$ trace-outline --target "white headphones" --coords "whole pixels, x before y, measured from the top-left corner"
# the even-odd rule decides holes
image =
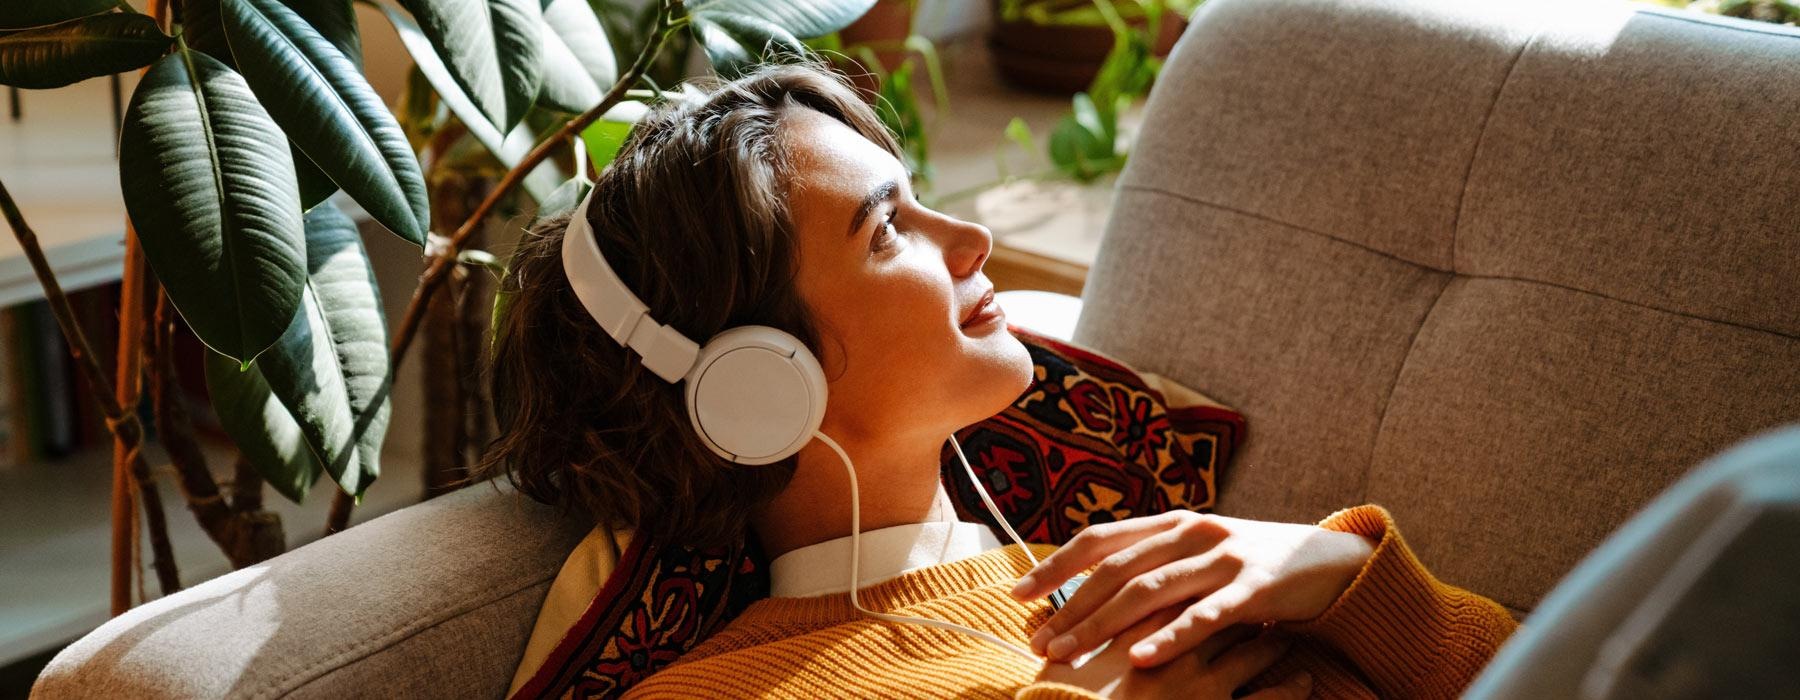
[[[685,405],[699,438],[717,455],[743,465],[765,465],[793,455],[812,439],[826,411],[827,387],[822,368],[810,350],[790,333],[768,326],[750,325],[725,329],[701,346],[649,316],[647,307],[623,282],[602,255],[585,213],[595,192],[591,190],[572,214],[561,249],[563,268],[574,292],[587,311],[616,342],[637,352],[647,368],[668,382],[685,381]]]

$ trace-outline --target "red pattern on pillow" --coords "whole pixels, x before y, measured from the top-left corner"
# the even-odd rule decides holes
[[[1024,394],[1002,413],[957,432],[957,438],[987,490],[1023,539],[1043,543],[1064,543],[1088,525],[1179,508],[1204,511],[1213,505],[1217,471],[1242,439],[1245,419],[1236,412],[1218,405],[1169,406],[1165,395],[1148,385],[1142,376],[1110,358],[1014,327],[1012,332],[1024,342],[1034,361],[1034,380]],[[943,475],[962,519],[995,525],[970,484],[954,451],[947,443],[942,453]]]

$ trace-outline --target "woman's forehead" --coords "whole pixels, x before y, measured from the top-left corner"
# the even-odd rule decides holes
[[[790,214],[797,223],[810,222],[846,228],[857,207],[868,194],[884,183],[905,176],[904,168],[890,153],[841,122],[813,110],[796,108],[782,120],[781,136],[792,179],[788,184]]]

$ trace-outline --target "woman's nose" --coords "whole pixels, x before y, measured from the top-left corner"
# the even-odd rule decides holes
[[[992,248],[992,233],[985,225],[950,218],[948,223],[951,229],[950,239],[945,246],[946,264],[953,275],[958,278],[968,277],[980,272]]]

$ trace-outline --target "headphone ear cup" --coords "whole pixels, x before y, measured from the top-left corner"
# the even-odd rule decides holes
[[[689,415],[701,440],[714,452],[727,460],[746,465],[768,464],[793,455],[809,442],[821,423],[826,408],[827,390],[823,369],[807,347],[787,332],[767,326],[740,326],[717,334],[702,348],[686,380],[685,399]]]

